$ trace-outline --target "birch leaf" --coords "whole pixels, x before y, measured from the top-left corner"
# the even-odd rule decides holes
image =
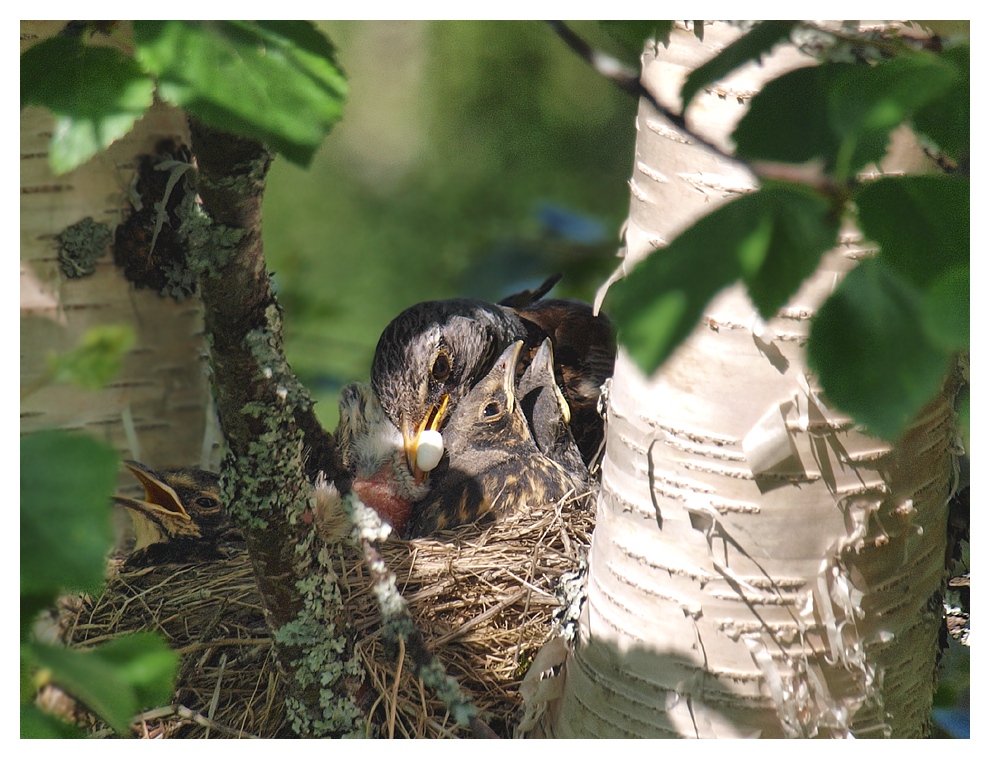
[[[213,22],[135,21],[136,54],[139,61],[158,78],[160,96],[186,109],[210,126],[263,142],[295,163],[308,166],[318,145],[340,117],[347,89],[343,74],[336,63],[333,45],[308,21]]]
[[[29,656],[48,678],[82,701],[102,718],[119,734],[127,733],[131,721],[140,710],[162,705],[170,699],[178,662],[177,655],[168,649],[163,640],[150,633],[139,633],[114,640],[92,650],[82,651],[35,643],[30,646]]]
[[[105,558],[112,545],[110,500],[116,483],[117,455],[112,447],[92,439],[58,432],[46,432],[26,436],[21,440],[20,579],[22,596],[52,595],[63,590],[95,592],[103,585],[105,572]]]
[[[923,286],[955,266],[968,265],[970,252],[970,184],[965,176],[913,176],[887,177],[865,184],[855,195],[859,224],[865,236],[880,246],[880,258],[901,276],[914,284]]]
[[[825,199],[808,190],[779,183],[741,197],[714,210],[664,248],[654,251],[625,278],[611,287],[609,313],[618,324],[619,338],[645,372],[652,373],[697,324],[707,304],[718,291],[742,278],[762,316],[769,317],[784,304],[816,266],[821,255],[834,245],[838,226]]]
[[[940,97],[960,78],[957,68],[933,55],[919,53],[901,56],[872,65],[832,63],[796,70],[768,83],[755,98],[733,135],[739,156],[745,159],[801,163],[820,158],[829,171],[835,171],[843,180],[868,163],[878,161],[885,155],[891,130]]]
[[[936,395],[949,367],[949,354],[929,340],[923,323],[921,295],[916,289],[899,278],[878,260],[870,259],[862,262],[844,278],[813,319],[808,348],[810,366],[817,374],[828,399],[874,433],[890,441],[895,441],[921,409]]]
[[[937,98],[916,112],[913,118],[913,124],[916,130],[929,137],[944,151],[957,161],[969,154],[970,132],[970,48],[968,44],[950,48],[944,51],[941,60],[955,67],[959,78]]]
[[[54,173],[61,174],[76,168],[129,132],[135,123],[153,103],[154,82],[133,60],[113,48],[84,45],[77,39],[59,35],[36,44],[21,55],[21,105],[38,105],[49,109],[56,118],[48,159]]]

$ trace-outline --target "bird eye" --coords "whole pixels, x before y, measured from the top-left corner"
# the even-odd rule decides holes
[[[491,401],[483,408],[483,415],[486,419],[490,419],[500,414],[501,410],[501,405],[495,401]]]
[[[451,364],[449,358],[446,353],[441,352],[436,356],[431,369],[431,374],[434,380],[439,382],[443,382],[447,380],[451,371]]]
[[[195,500],[196,505],[203,509],[214,509],[218,507],[219,503],[216,499],[208,497],[201,497]]]

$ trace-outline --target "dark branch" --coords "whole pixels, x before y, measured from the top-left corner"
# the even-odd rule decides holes
[[[356,684],[342,674],[324,685],[320,680],[326,673],[312,672],[311,660],[346,662],[352,648],[341,609],[314,599],[328,597],[308,579],[331,585],[337,580],[331,568],[324,567],[314,529],[302,519],[312,494],[311,479],[305,476],[310,466],[321,466],[332,479],[339,456],[313,414],[312,401],[287,364],[282,347],[281,316],[264,260],[261,232],[261,203],[271,156],[261,144],[221,132],[191,118],[190,129],[200,176],[198,189],[202,205],[193,207],[183,225],[192,265],[198,270],[218,413],[229,449],[221,474],[223,500],[244,534],[280,665],[286,677],[290,722],[302,736],[350,733],[361,716],[353,700]],[[327,717],[328,690],[335,703],[332,719]]]
[[[565,43],[600,74],[611,81],[624,91],[636,97],[646,99],[662,117],[666,119],[686,136],[704,146],[727,160],[739,163],[746,163],[735,156],[726,153],[703,137],[694,132],[687,126],[683,115],[675,113],[662,105],[642,83],[637,73],[614,58],[594,49],[564,23],[559,21],[546,22]]]

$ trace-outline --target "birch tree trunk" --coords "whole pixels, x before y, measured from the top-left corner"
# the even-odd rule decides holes
[[[930,406],[895,449],[858,431],[849,419],[829,408],[806,364],[804,348],[811,316],[843,276],[866,254],[852,228],[790,302],[765,325],[739,284],[716,296],[691,336],[653,377],[645,377],[620,349],[607,407],[607,448],[580,629],[559,674],[542,683],[545,711],[536,732],[557,737],[670,737],[927,736],[929,728],[944,576],[947,501],[954,473],[952,388]],[[674,129],[645,101],[641,101],[625,255],[617,276],[719,204],[755,187],[754,178]],[[789,44],[698,96],[687,115],[691,129],[724,149],[753,92],[786,70],[815,63]],[[678,93],[686,75],[739,35],[737,29],[718,23],[706,26],[703,43],[689,29],[675,28],[669,47],[648,48],[642,59],[644,84],[664,105],[679,112]],[[920,171],[909,135],[899,133],[884,169]]]
[[[50,170],[47,151],[55,121],[47,110],[30,106],[21,111],[21,321],[21,434],[42,429],[82,430],[112,444],[127,457],[138,458],[156,467],[189,465],[216,468],[220,434],[215,424],[207,374],[201,302],[196,296],[178,302],[151,290],[135,290],[115,264],[107,236],[131,211],[130,189],[140,155],[154,155],[157,144],[166,139],[189,145],[189,136],[183,111],[156,104],[131,133],[72,172],[55,177]],[[47,370],[50,357],[76,347],[92,326],[129,324],[135,331],[135,342],[113,384],[93,392],[70,384],[52,382]],[[89,230],[104,229],[103,235],[91,235],[98,248],[88,252],[93,271],[78,277],[66,277],[59,238],[66,230],[82,224]],[[21,21],[21,51],[60,31],[66,22]],[[123,473],[121,485],[135,487],[133,477]]]

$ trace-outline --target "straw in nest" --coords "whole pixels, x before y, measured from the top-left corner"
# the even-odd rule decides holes
[[[519,684],[531,659],[551,634],[553,613],[558,606],[554,588],[562,574],[574,570],[589,546],[593,520],[590,493],[547,508],[487,526],[467,525],[434,537],[407,541],[391,539],[378,546],[426,643],[474,701],[482,719],[501,737],[510,737],[521,706]],[[182,656],[174,704],[140,716],[140,734],[150,737],[288,737],[283,689],[248,556],[241,552],[224,561],[191,566],[129,570],[117,564],[101,598],[65,600],[59,619],[63,638],[68,645],[88,646],[134,630],[157,630]],[[359,550],[345,541],[335,546],[342,566],[341,591],[352,619],[356,651],[365,664],[369,685],[378,696],[368,716],[369,731],[388,737],[463,737],[470,734],[451,720],[444,706],[413,675],[402,649],[397,660],[386,653],[378,604],[371,589],[372,579]]]

